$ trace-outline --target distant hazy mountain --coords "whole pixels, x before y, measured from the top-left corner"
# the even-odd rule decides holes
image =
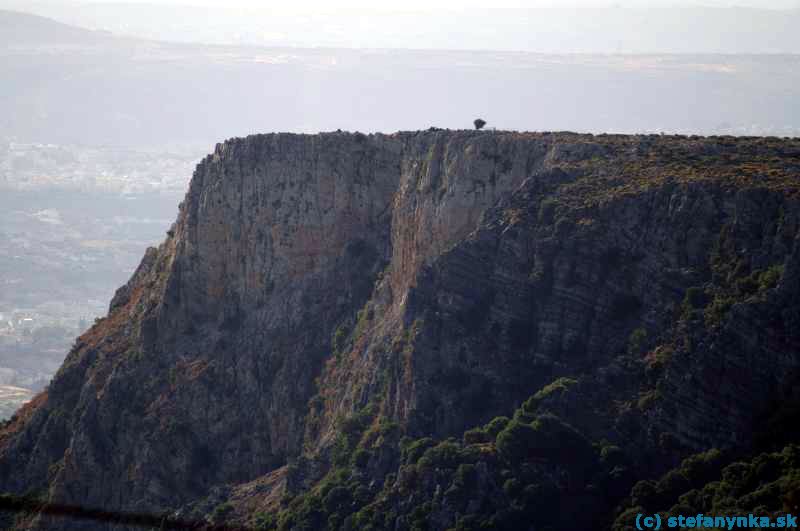
[[[418,49],[482,49],[550,53],[800,53],[800,39],[796,30],[800,25],[800,10],[705,7],[617,7],[577,8],[421,10],[409,9],[390,11],[378,9],[317,9],[312,11],[289,7],[283,9],[185,6],[148,4],[36,2],[13,0],[0,0],[0,5],[16,5],[19,10],[30,11],[76,25],[155,39],[188,42],[308,47],[319,46]]]
[[[51,45],[68,44],[72,45],[103,44],[113,37],[107,32],[101,31],[92,31],[68,25],[46,18],[25,13],[4,10],[0,10],[0,46],[7,47],[35,45]]]
[[[266,131],[326,131],[335,130],[388,131],[433,126],[447,128],[471,127],[473,119],[481,115],[493,127],[512,129],[636,132],[669,132],[800,135],[800,55],[555,55],[512,52],[493,52],[220,46],[167,43],[129,38],[116,38],[4,11],[0,25],[26,34],[25,46],[1,45],[0,52],[0,136],[23,141],[92,145],[161,146],[168,144],[199,144],[209,147],[222,138]],[[70,36],[82,46],[54,46],[53,34]]]

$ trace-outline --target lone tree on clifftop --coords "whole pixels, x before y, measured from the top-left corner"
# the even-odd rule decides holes
[[[473,121],[476,130],[480,130],[481,129],[485,126],[487,122],[480,118],[478,118]]]

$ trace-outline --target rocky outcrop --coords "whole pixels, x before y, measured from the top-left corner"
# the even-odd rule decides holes
[[[762,417],[777,404],[794,401],[799,364],[798,339],[800,142],[792,140],[433,131],[395,134],[261,135],[226,141],[198,165],[176,222],[159,248],[148,250],[137,272],[112,300],[108,316],[79,338],[50,387],[0,430],[0,491],[35,494],[54,503],[153,513],[191,506],[200,516],[229,499],[232,519],[253,523],[253,512],[280,511],[283,498],[313,488],[337,460],[370,437],[347,444],[348,433],[382,433],[381,441],[428,436],[444,440],[513,410],[562,375],[577,383],[537,399],[539,410],[558,414],[591,440],[614,441],[628,454],[632,474],[659,473],[686,454],[712,447],[748,449]],[[377,486],[402,464],[399,455],[375,449],[366,477]],[[42,517],[24,526],[80,528],[86,524]],[[456,525],[456,512],[441,509],[433,529]],[[486,463],[481,481],[488,486],[491,466]]]

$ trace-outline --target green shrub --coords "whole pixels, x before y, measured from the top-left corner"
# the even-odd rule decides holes
[[[416,464],[428,448],[429,449],[437,443],[432,438],[420,438],[422,439],[412,440],[405,438],[401,441],[402,455],[404,462],[408,464]]]
[[[346,466],[350,460],[351,454],[356,447],[363,433],[369,426],[376,413],[376,408],[374,404],[370,404],[359,411],[347,417],[340,418],[337,424],[339,429],[332,455],[334,464],[338,466]]]
[[[505,429],[501,431],[497,438],[497,447],[502,456],[512,462],[533,459],[540,459],[557,462],[564,464],[577,465],[584,463],[590,458],[594,456],[594,451],[589,441],[579,432],[554,415],[546,414],[538,417],[530,424],[512,420]]]
[[[729,310],[737,301],[732,296],[720,294],[716,296],[708,307],[704,310],[704,317],[707,328],[713,327],[720,324]]]
[[[626,458],[625,454],[620,447],[613,445],[606,445],[601,448],[600,455],[601,463],[608,468],[612,468],[621,465],[625,462]]]
[[[745,277],[737,279],[735,283],[735,290],[741,297],[745,297],[753,295],[759,292],[774,288],[777,284],[783,274],[784,265],[774,265],[765,270],[757,270]]]
[[[700,287],[691,287],[686,290],[684,298],[683,305],[685,310],[696,310],[705,308],[709,301],[708,295],[704,289]]]
[[[657,501],[657,485],[655,481],[651,480],[641,480],[636,483],[631,490],[631,500],[634,505],[640,505],[649,511],[657,509],[656,503]]]
[[[366,467],[371,457],[371,453],[363,448],[359,448],[354,451],[352,457],[352,465],[358,468],[362,468]]]
[[[484,429],[494,440],[500,432],[507,426],[510,421],[508,417],[504,416],[496,417],[485,426]]]
[[[433,508],[432,503],[428,501],[416,507],[412,512],[410,516],[411,524],[411,531],[426,531],[429,529],[428,524],[428,517]]]
[[[464,433],[463,439],[465,444],[479,444],[491,442],[495,439],[483,428],[474,428]]]
[[[648,335],[646,330],[640,327],[632,331],[628,340],[628,354],[635,356],[641,355],[645,349]]]
[[[418,461],[418,465],[421,470],[430,469],[455,468],[460,463],[460,447],[455,443],[448,441],[443,441],[437,445],[426,450],[423,455]]]
[[[273,531],[277,529],[277,519],[275,515],[270,513],[260,513],[256,515],[255,522],[255,526],[256,530],[261,531]]]
[[[636,402],[637,409],[644,411],[648,409],[656,403],[660,396],[660,394],[657,389],[651,389],[640,394]]]
[[[507,496],[513,498],[519,495],[522,490],[522,485],[520,481],[516,478],[510,478],[503,483],[503,489]]]
[[[454,484],[463,487],[469,488],[473,486],[477,480],[477,470],[474,464],[468,463],[462,463],[457,467],[454,477]]]
[[[641,481],[632,487],[630,500],[631,504],[644,506],[638,512],[664,511],[668,507],[671,513],[742,514],[750,513],[768,516],[774,516],[781,512],[798,511],[800,499],[795,493],[800,494],[800,447],[789,445],[780,452],[766,453],[724,466],[728,458],[724,453],[714,449],[690,457],[684,460],[679,467],[664,474],[659,481]],[[617,525],[623,523],[619,517],[613,529],[623,529]],[[622,514],[628,514],[632,508]]]
[[[654,370],[658,371],[664,368],[671,360],[674,353],[673,347],[669,345],[660,345],[654,349],[648,368]]]
[[[522,423],[516,420],[513,420],[498,434],[496,442],[497,448],[501,455],[510,461],[519,461],[527,459],[530,453],[530,449],[533,445],[533,440],[536,436],[536,431],[530,424]]]
[[[690,490],[691,486],[690,482],[681,470],[671,470],[658,481],[656,490],[658,498],[664,502],[659,505],[662,507],[670,503],[671,500],[676,500],[682,494]]]
[[[753,275],[737,279],[734,285],[736,291],[739,296],[746,297],[757,293],[759,289],[759,285],[757,277]]]
[[[636,521],[637,514],[646,512],[646,508],[639,506],[635,506],[627,509],[618,515],[612,527],[612,531],[632,531],[636,529],[634,522]]]
[[[531,414],[536,413],[540,403],[546,399],[552,397],[561,398],[573,385],[577,384],[577,380],[566,377],[560,377],[542,388],[536,393],[523,403],[521,408],[524,413]]]
[[[418,476],[418,470],[416,465],[406,465],[401,467],[399,471],[398,481],[399,491],[401,494],[405,495],[413,491],[417,484]]]
[[[362,432],[368,427],[374,416],[375,412],[373,407],[368,406],[350,416],[340,419],[339,426],[339,431],[349,437],[359,437]]]
[[[335,353],[339,354],[338,353],[344,348],[349,332],[346,326],[343,325],[337,328],[332,339],[332,347]]]
[[[323,499],[322,505],[327,513],[331,514],[343,509],[347,509],[352,502],[349,489],[342,486],[335,486],[329,490]]]
[[[758,281],[760,291],[767,290],[775,287],[783,275],[784,269],[784,265],[773,265],[765,271],[759,274]]]
[[[234,509],[233,505],[227,502],[225,502],[215,507],[211,514],[211,518],[212,522],[217,524],[224,523],[232,513]]]
[[[715,447],[707,451],[685,458],[681,465],[681,469],[686,477],[694,484],[698,486],[711,481],[718,476],[725,461],[724,454]]]

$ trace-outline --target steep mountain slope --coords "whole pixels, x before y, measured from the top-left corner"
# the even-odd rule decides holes
[[[227,141],[199,164],[175,224],[161,247],[148,250],[134,277],[113,297],[108,316],[79,338],[52,384],[0,430],[0,490],[68,505],[157,514],[175,510],[180,518],[285,528],[517,528],[549,526],[564,529],[615,518],[615,510],[638,479],[658,477],[690,454],[717,446],[733,457],[794,441],[794,434],[774,418],[793,418],[797,409],[800,266],[800,140],[473,132],[432,130],[392,134],[261,135]],[[32,514],[16,519],[17,528],[86,529],[87,522]]]

